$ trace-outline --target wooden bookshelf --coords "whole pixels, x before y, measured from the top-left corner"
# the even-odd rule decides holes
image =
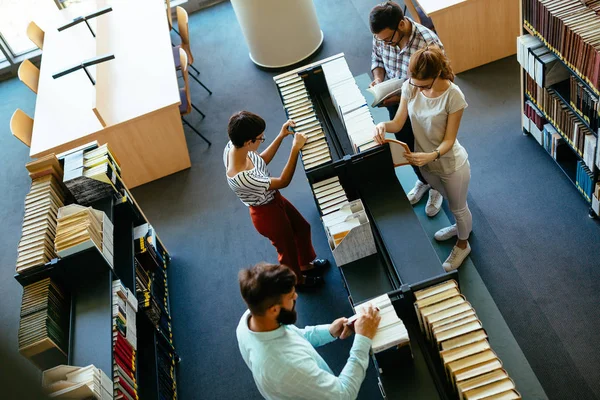
[[[562,128],[542,106],[526,90],[527,71],[521,65],[520,72],[521,102],[521,114],[525,109],[525,102],[529,100],[561,136],[572,154],[563,153],[553,159],[558,167],[567,177],[582,196],[589,208],[589,218],[595,218],[599,215],[591,206],[592,200],[583,191],[577,181],[577,166],[578,160],[585,163],[593,175],[592,182],[592,193],[599,178],[599,173],[597,165],[597,149],[594,153],[592,165],[588,165],[584,161],[582,152],[578,149],[564,133]],[[551,45],[547,39],[526,20],[524,14],[525,0],[520,0],[519,10],[521,31],[521,35],[529,34],[539,39],[545,47],[553,53],[565,69],[585,88],[596,96],[600,98],[600,90],[592,84],[589,78],[584,75],[557,49]],[[566,80],[545,89],[562,103],[579,121],[585,127],[593,133],[596,143],[596,147],[600,145],[598,141],[599,131],[592,128],[591,124],[571,102],[570,95],[569,81]],[[523,124],[523,120],[521,117],[521,130],[524,135],[530,134]]]

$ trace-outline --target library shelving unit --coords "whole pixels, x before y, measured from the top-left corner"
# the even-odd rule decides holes
[[[113,379],[113,281],[118,280],[138,298],[138,310],[136,314],[137,350],[134,371],[139,400],[177,399],[175,367],[180,358],[175,350],[171,328],[167,275],[170,270],[171,258],[158,236],[153,244],[140,251],[134,240],[134,228],[149,222],[127,188],[121,183],[119,191],[86,205],[104,212],[113,224],[113,267],[95,246],[62,258],[56,257],[46,264],[15,275],[15,279],[24,286],[49,277],[60,284],[70,295],[70,326],[68,334],[68,347],[66,364],[76,366],[94,365]],[[150,267],[154,269],[151,277],[161,285],[162,298],[158,303],[163,305],[160,323],[153,319],[140,299],[136,267],[136,263],[147,263],[153,260],[161,260]],[[35,361],[37,367],[44,370],[63,363],[54,357]],[[155,292],[146,295],[153,302]],[[165,373],[171,377],[172,382],[164,378]]]
[[[582,60],[575,55],[567,56],[561,53],[559,44],[562,38],[567,36],[562,26],[550,25],[548,14],[542,12],[542,5],[545,1],[535,0],[520,0],[520,9],[521,35],[529,34],[539,39],[545,48],[555,55],[559,62],[569,74],[569,78],[548,87],[541,87],[530,79],[525,68],[521,65],[520,71],[521,103],[521,113],[525,112],[526,107],[525,103],[529,101],[562,138],[564,143],[552,158],[556,164],[578,191],[588,206],[590,218],[597,218],[599,214],[597,194],[597,185],[599,180],[598,137],[600,130],[598,123],[593,121],[578,108],[571,96],[571,81],[588,92],[597,100],[600,96],[599,84],[594,82],[591,76],[585,76],[584,69],[591,70]],[[569,127],[569,122],[565,123],[555,119],[551,110],[546,109],[536,98],[535,93],[531,93],[528,86],[528,82],[534,85],[536,90],[549,96],[574,120],[578,122],[592,133],[596,149],[586,163],[581,148],[565,133]],[[585,163],[591,174],[591,197],[578,179],[577,172],[579,163]],[[531,134],[523,122],[523,117],[521,121],[522,132],[525,136]],[[600,110],[597,108],[591,111],[596,118],[600,114]],[[579,4],[583,7],[582,2],[575,0],[570,1],[575,4]],[[600,17],[595,21],[600,29]],[[598,60],[587,60],[591,65]],[[580,49],[579,56],[584,51]],[[546,32],[546,38],[542,32]]]

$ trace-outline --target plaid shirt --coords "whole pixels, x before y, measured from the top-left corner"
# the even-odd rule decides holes
[[[406,17],[412,23],[412,32],[406,47],[401,49],[397,46],[394,46],[378,41],[373,37],[373,45],[371,71],[379,67],[384,68],[386,75],[386,79],[397,78],[395,77],[406,78],[408,75],[408,70],[410,57],[417,51],[429,45],[437,45],[444,51],[442,43],[434,32]]]

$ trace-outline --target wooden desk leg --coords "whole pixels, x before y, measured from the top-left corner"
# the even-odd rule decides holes
[[[470,0],[463,5],[454,7],[434,13],[431,17],[438,35],[444,46],[446,53],[451,61],[454,72],[458,73],[512,55],[516,53],[516,38],[519,34],[519,0]]]
[[[122,178],[129,189],[191,167],[189,155],[178,106],[174,105],[123,124],[107,128],[99,134],[97,139],[99,144],[108,143],[111,150],[119,160],[122,171]]]

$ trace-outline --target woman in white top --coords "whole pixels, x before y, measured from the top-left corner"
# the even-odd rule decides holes
[[[280,194],[278,190],[287,187],[291,181],[295,170],[300,150],[307,140],[306,135],[299,133],[295,133],[289,158],[280,177],[271,177],[267,167],[275,155],[285,137],[292,134],[293,121],[289,120],[282,127],[278,135],[264,151],[257,153],[259,147],[266,139],[265,134],[266,122],[259,116],[247,111],[240,111],[229,118],[228,133],[230,140],[224,149],[223,160],[225,165],[227,181],[232,190],[249,209],[252,222],[259,233],[271,240],[278,253],[279,263],[290,267],[297,275],[298,288],[317,286],[323,282],[322,277],[317,275],[329,264],[327,260],[315,259],[316,255],[312,245],[310,225],[292,204]]]
[[[464,96],[458,86],[453,83],[454,77],[449,61],[443,52],[438,47],[429,47],[418,51],[411,57],[409,65],[409,78],[402,87],[402,95],[399,109],[392,121],[378,124],[375,129],[375,138],[379,143],[383,143],[385,132],[398,132],[409,118],[413,128],[415,140],[415,152],[406,155],[406,159],[413,165],[418,166],[428,182],[448,200],[449,206],[457,223],[435,233],[435,239],[439,241],[446,240],[458,235],[457,242],[448,258],[443,264],[446,271],[451,271],[459,267],[471,251],[468,239],[472,229],[472,216],[467,203],[467,196],[470,179],[470,166],[467,153],[456,138],[463,112],[467,105]]]

